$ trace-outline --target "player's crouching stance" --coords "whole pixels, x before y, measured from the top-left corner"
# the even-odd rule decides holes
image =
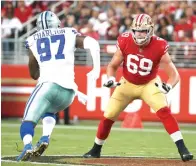
[[[156,114],[160,119],[171,138],[175,143],[178,149],[178,151],[183,161],[188,161],[193,159],[193,155],[188,150],[184,143],[183,138],[175,118],[171,115],[171,111],[168,106],[165,94],[169,92],[179,81],[179,75],[176,68],[171,60],[167,51],[168,49],[168,45],[166,41],[156,36],[153,36],[153,30],[154,26],[151,17],[145,14],[139,14],[133,21],[131,29],[132,33],[127,32],[118,37],[117,50],[107,68],[108,79],[104,85],[109,88],[117,86],[114,91],[105,110],[103,119],[99,123],[97,134],[95,140],[94,145],[90,151],[82,156],[86,158],[100,158],[101,149],[110,132],[111,128],[121,111],[125,109],[127,105],[135,99],[141,99],[149,105],[156,113]],[[166,83],[162,83],[156,78],[159,65],[161,65],[169,77]],[[123,76],[120,81],[120,86],[115,80],[116,71],[123,61]]]
[[[75,48],[89,49],[93,60],[94,69],[87,74],[91,79],[96,80],[100,74],[100,48],[97,41],[90,37],[82,36],[73,28],[60,28],[60,21],[56,15],[48,10],[39,15],[37,22],[37,32],[31,36],[26,41],[26,46],[29,50],[29,69],[31,77],[36,80],[38,79],[38,83],[27,102],[20,130],[20,135],[24,144],[24,148],[21,154],[17,157],[17,161],[24,161],[28,160],[33,156],[40,156],[49,145],[49,139],[56,122],[55,119],[55,113],[68,107],[73,101],[75,96],[78,95],[79,102],[85,102],[85,95],[77,91],[77,87],[74,76],[74,54]],[[41,117],[43,120],[43,135],[33,149],[32,142],[34,134],[34,129]]]

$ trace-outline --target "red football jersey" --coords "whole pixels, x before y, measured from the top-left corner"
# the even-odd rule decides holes
[[[120,35],[117,40],[117,47],[119,47],[124,57],[123,66],[123,76],[130,82],[138,85],[147,83],[156,77],[157,75],[158,70],[160,61],[162,57],[167,51],[169,46],[167,42],[163,39],[156,36],[152,37],[150,42],[148,45],[141,49],[138,45],[136,45],[132,37],[131,33],[126,32]]]

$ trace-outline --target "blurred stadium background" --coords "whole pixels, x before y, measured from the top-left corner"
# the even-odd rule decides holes
[[[70,117],[76,124],[70,127],[78,126],[98,126],[98,121],[102,115],[104,107],[110,97],[111,91],[101,86],[105,78],[105,70],[107,65],[116,49],[116,40],[118,35],[126,31],[128,31],[133,19],[136,14],[145,13],[149,14],[153,19],[155,23],[155,34],[167,40],[170,46],[169,51],[173,61],[178,68],[181,78],[180,84],[176,87],[168,98],[173,113],[179,122],[186,122],[187,124],[180,124],[184,132],[187,141],[192,148],[191,150],[196,154],[196,145],[195,139],[196,118],[196,106],[195,102],[196,94],[196,25],[196,2],[190,0],[186,1],[126,1],[56,1],[38,1],[30,0],[18,1],[6,0],[8,1],[1,1],[1,66],[2,73],[1,90],[1,107],[2,129],[2,155],[16,155],[14,143],[20,140],[18,132],[20,120],[22,117],[26,101],[36,83],[30,78],[27,67],[28,59],[27,53],[24,47],[24,42],[27,37],[36,31],[36,22],[37,14],[45,10],[50,10],[56,13],[62,22],[62,27],[74,27],[82,34],[91,36],[99,41],[101,48],[101,61],[102,69],[101,76],[96,85],[92,85],[84,76],[91,68],[92,62],[91,58],[86,51],[80,50],[76,50],[75,54],[76,74],[76,81],[79,87],[79,90],[87,94],[94,88],[94,96],[91,96],[91,100],[85,107],[76,100],[70,108]],[[150,142],[150,135],[145,136],[146,133],[140,132],[135,134],[132,132],[129,136],[136,138],[131,144],[134,148],[130,150],[131,147],[126,150],[122,147],[129,147],[127,135],[114,152],[111,147],[115,146],[115,139],[111,137],[108,143],[110,148],[105,148],[104,153],[113,155],[118,154],[123,156],[130,155],[156,156],[161,157],[167,156],[169,153],[171,157],[178,157],[175,148],[165,133],[163,137],[151,134],[157,139],[157,143]],[[122,128],[122,122],[128,127],[140,127],[155,129],[161,128],[161,124],[157,123],[150,123],[159,121],[154,114],[142,101],[137,101],[133,103],[121,114],[117,123],[117,127]],[[66,139],[70,140],[74,137],[78,145],[74,143],[69,145],[65,143],[65,150],[59,154],[82,154],[92,145],[96,128],[92,132],[80,133],[76,134],[70,130]],[[61,133],[65,131],[59,128],[54,134],[53,144],[57,149],[50,149],[47,154],[51,154],[58,153],[61,146],[54,141],[63,139]],[[165,142],[167,146],[172,146],[171,149],[164,149],[165,145],[160,143],[163,138],[169,140]],[[163,80],[166,79],[163,71],[160,71],[160,76]],[[82,138],[84,141],[84,145],[78,144]],[[146,141],[146,142],[140,138],[143,133]],[[159,153],[160,148],[164,148],[163,153]],[[152,153],[148,154],[147,149],[151,149]],[[138,123],[132,122],[135,117]],[[11,120],[7,118],[17,118],[17,120]],[[37,129],[39,134],[41,134],[41,129]],[[134,145],[140,144],[139,141],[143,144],[134,147]],[[120,79],[120,70],[117,76]],[[162,136],[164,130],[160,129]],[[123,140],[123,135],[118,137]],[[90,120],[88,123],[82,120]],[[118,131],[112,135],[118,135]],[[63,111],[59,116],[62,118]],[[87,135],[84,138],[80,135]],[[127,141],[127,145],[122,144]],[[133,153],[128,152],[128,150],[133,151]],[[72,150],[73,146],[77,149]],[[11,136],[8,132],[12,132]]]

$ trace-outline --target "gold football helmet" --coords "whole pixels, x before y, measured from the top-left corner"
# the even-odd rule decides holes
[[[154,30],[154,25],[152,21],[152,19],[149,15],[145,14],[140,14],[138,15],[134,18],[134,19],[132,23],[131,30],[132,30],[133,38],[136,44],[141,46],[142,45],[146,44],[151,38],[153,36]],[[136,36],[135,33],[137,31],[142,32],[146,32],[146,36],[141,38],[141,37]]]

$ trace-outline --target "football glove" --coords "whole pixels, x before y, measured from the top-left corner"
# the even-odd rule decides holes
[[[121,83],[117,82],[116,81],[115,77],[111,76],[111,78],[110,76],[104,84],[102,85],[109,88],[115,87],[121,85]]]
[[[172,88],[173,87],[169,84],[165,83],[155,83],[155,87],[156,85],[160,90],[162,92],[165,94],[167,94]]]

